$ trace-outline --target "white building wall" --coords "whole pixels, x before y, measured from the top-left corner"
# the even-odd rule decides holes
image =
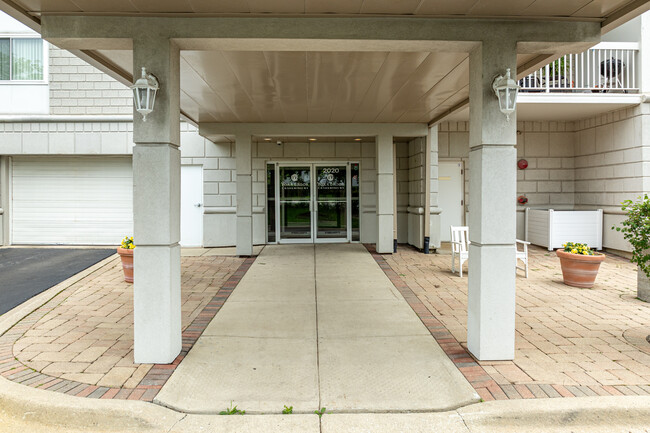
[[[49,114],[48,65],[48,44],[44,41],[44,66],[43,74],[45,78],[41,81],[0,81],[0,115],[23,115],[28,114],[32,115],[45,114]],[[0,37],[36,37],[40,38],[40,35],[31,29],[4,13],[0,11]]]
[[[7,155],[23,155],[27,154],[40,155],[72,155],[76,154],[93,155],[119,155],[132,153],[133,142],[132,137],[132,123],[128,122],[60,122],[22,123],[17,122],[13,123],[0,123],[0,154]]]

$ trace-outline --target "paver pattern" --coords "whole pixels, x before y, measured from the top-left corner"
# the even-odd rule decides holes
[[[530,274],[527,280],[519,270],[517,275],[516,352],[514,361],[478,362],[466,351],[467,279],[451,273],[451,256],[443,254],[424,255],[408,247],[400,247],[397,254],[389,255],[373,254],[375,258],[449,356],[484,399],[535,398],[612,395],[650,395],[650,344],[642,336],[650,334],[650,304],[636,299],[636,267],[624,258],[609,254],[602,265],[594,289],[578,289],[563,284],[559,261],[555,253],[536,247],[529,248]]]
[[[466,349],[466,322],[467,276],[460,278],[450,271],[450,256],[443,254],[426,255],[401,245],[396,255],[376,255],[372,246],[367,246],[375,259],[454,363],[484,399],[569,397],[591,395],[650,395],[650,345],[645,338],[650,332],[650,305],[636,299],[636,268],[628,260],[608,254],[593,289],[579,289],[563,285],[559,261],[554,253],[535,247],[529,248],[530,276],[527,280],[519,270],[517,280],[516,354],[514,361],[477,362]],[[151,401],[230,295],[255,259],[202,255],[182,258],[183,351],[172,365],[134,365],[132,353],[132,286],[123,281],[119,259],[114,260],[69,287],[0,336],[0,375],[29,386],[93,398],[118,398]]]
[[[3,376],[26,385],[82,396],[101,398],[125,398],[151,401],[220,308],[254,260],[234,257],[204,256],[200,257],[184,257],[181,262],[183,350],[172,365],[133,364],[133,286],[124,281],[120,262],[117,258],[66,289],[20,322],[0,338],[0,371]]]

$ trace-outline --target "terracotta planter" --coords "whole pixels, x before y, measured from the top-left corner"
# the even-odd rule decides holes
[[[562,248],[555,252],[560,259],[564,282],[567,285],[582,288],[592,288],[594,284],[601,262],[605,260],[605,255],[596,253],[598,254],[591,256],[566,253]]]
[[[124,274],[124,278],[126,282],[133,283],[133,249],[117,248],[117,251],[121,258],[123,269]]]

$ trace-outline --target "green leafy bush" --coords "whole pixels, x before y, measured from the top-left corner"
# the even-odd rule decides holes
[[[635,201],[629,200],[622,201],[622,209],[626,214],[627,218],[622,222],[620,227],[613,226],[612,229],[622,233],[625,239],[629,242],[633,249],[631,261],[637,264],[639,268],[648,276],[650,276],[650,254],[647,254],[650,249],[650,200],[647,194]]]

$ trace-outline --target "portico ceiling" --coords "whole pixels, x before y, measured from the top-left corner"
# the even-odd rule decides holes
[[[467,53],[385,52],[312,52],[236,51],[181,51],[181,106],[185,114],[197,122],[223,122],[338,123],[403,123],[428,122],[468,98],[469,84],[469,61]],[[99,51],[128,73],[132,73],[132,51]],[[519,64],[524,63],[531,55],[518,55]]]

